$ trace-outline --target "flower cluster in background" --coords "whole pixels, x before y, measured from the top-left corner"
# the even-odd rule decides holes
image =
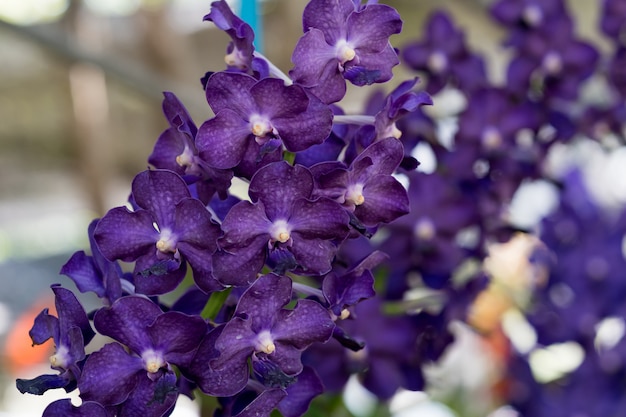
[[[621,415],[626,405],[620,391],[626,377],[624,340],[602,336],[603,327],[624,325],[624,251],[625,215],[621,207],[604,208],[587,190],[580,170],[552,170],[550,160],[565,148],[592,140],[611,153],[624,143],[626,79],[626,1],[602,1],[599,26],[613,48],[607,54],[577,37],[574,21],[562,0],[496,0],[490,8],[491,16],[509,30],[505,46],[512,54],[502,86],[491,81],[484,58],[469,48],[463,31],[444,10],[432,14],[418,38],[394,47],[389,39],[404,26],[396,9],[375,0],[310,0],[302,16],[303,34],[292,53],[293,68],[286,74],[253,48],[254,31],[221,0],[213,2],[205,19],[229,35],[224,71],[208,72],[200,79],[212,117],[197,125],[174,93],[164,92],[163,111],[169,126],[156,141],[148,160],[151,167],[134,177],[127,206],[114,208],[89,225],[90,252],[76,252],[60,270],[82,292],[94,292],[103,307],[85,312],[74,292],[55,284],[56,316],[42,310],[29,333],[34,345],[54,340],[53,373],[16,381],[20,392],[40,395],[51,389],[78,390],[82,404],[60,399],[48,405],[43,416],[168,416],[181,394],[201,401],[205,412],[219,417],[279,415],[297,417],[310,411],[333,416],[339,396],[353,376],[384,405],[401,390],[428,391],[433,384],[428,371],[449,352],[455,341],[454,323],[466,323],[491,344],[502,371],[493,383],[493,398],[481,412],[507,407],[523,416]],[[540,181],[551,184],[560,196],[558,207],[538,225],[519,225],[511,217],[511,204],[525,184]],[[549,380],[537,377],[532,354],[557,343],[577,346],[583,356],[579,366]],[[513,263],[496,268],[494,246],[530,235],[537,237],[517,256],[525,261],[520,284],[507,282],[518,294],[494,293]],[[501,313],[518,307],[537,342],[525,350],[506,338]],[[430,112],[440,94],[454,89],[464,99],[452,135],[445,135],[444,123]],[[360,115],[347,114],[342,107],[348,84],[373,90]],[[604,97],[588,104],[582,91],[592,80],[603,85]],[[414,78],[394,82],[393,72],[400,63]]]

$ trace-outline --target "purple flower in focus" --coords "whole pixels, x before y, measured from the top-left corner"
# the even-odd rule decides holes
[[[237,172],[246,177],[251,177],[257,169],[264,165],[258,162],[266,163],[280,159],[280,150],[283,145],[289,152],[297,152],[323,142],[329,135],[332,125],[332,111],[298,85],[286,86],[282,80],[271,78],[266,78],[259,81],[245,74],[220,72],[212,75],[207,83],[206,94],[207,100],[216,115],[213,119],[206,121],[200,128],[196,142],[201,158],[213,167],[222,169],[235,168]]]
[[[347,169],[337,163],[330,162],[314,165],[311,169],[318,185],[316,194],[330,198],[341,204],[359,220],[365,226],[375,226],[381,223],[388,223],[409,212],[409,206],[408,197],[405,189],[391,174],[395,172],[404,155],[402,143],[397,139],[391,137],[379,141],[371,145],[357,157]]]
[[[233,206],[222,223],[224,235],[218,242],[220,249],[214,256],[214,273],[216,278],[226,285],[247,285],[252,282],[268,259],[278,272],[291,269],[306,275],[320,275],[330,271],[332,260],[337,249],[334,241],[342,241],[348,233],[349,216],[338,204],[326,198],[313,199],[314,181],[309,169],[301,166],[291,166],[285,162],[277,162],[260,169],[251,180],[249,192],[252,202],[243,201]]]
[[[124,207],[113,208],[99,221],[94,233],[94,238],[105,257],[110,260],[135,261],[135,284],[137,292],[147,294],[162,294],[173,290],[182,280],[185,274],[185,261],[189,262],[194,273],[194,280],[201,289],[207,292],[222,288],[213,278],[211,272],[211,255],[216,249],[216,241],[221,232],[218,225],[214,223],[209,212],[199,200],[192,198],[184,181],[176,173],[166,170],[148,170],[137,175],[133,181],[132,196],[139,209],[131,211]]]
[[[17,379],[16,384],[20,392],[41,395],[50,389],[63,388],[68,392],[75,390],[77,381],[81,376],[81,363],[85,357],[85,346],[91,341],[95,334],[90,325],[86,314],[80,303],[72,292],[56,284],[51,286],[55,296],[55,305],[58,317],[48,314],[48,309],[44,309],[36,318],[32,328],[29,333],[34,345],[41,345],[52,337],[55,347],[55,353],[50,358],[51,368],[60,372],[58,375],[41,375],[31,380]]]
[[[342,99],[346,91],[345,79],[358,86],[389,81],[392,76],[392,67],[399,63],[396,52],[389,42],[389,36],[401,32],[402,22],[397,12],[388,5],[370,4],[357,8],[352,0],[311,0],[305,8],[303,15],[303,24],[304,34],[297,43],[292,56],[294,67],[290,72],[290,77],[297,83],[309,89],[325,103],[333,103]]]
[[[197,128],[183,105],[173,93],[164,92],[163,111],[170,125],[159,137],[155,144],[152,154],[148,157],[148,162],[156,168],[169,170],[175,172],[186,180],[189,184],[194,183],[199,197],[203,202],[208,203],[216,191],[222,199],[226,198],[227,191],[230,186],[233,172],[229,170],[216,169],[207,165],[198,155],[195,143]]]
[[[171,364],[185,366],[190,362],[197,347],[207,330],[207,326],[202,318],[173,311],[163,313],[159,307],[147,298],[136,296],[129,296],[118,299],[111,307],[99,310],[94,317],[94,325],[99,332],[116,340],[128,347],[128,351],[118,343],[110,343],[89,356],[78,384],[82,399],[86,401],[95,401],[105,406],[119,406],[128,413],[134,408],[136,413],[142,411],[150,415],[160,415],[172,407],[175,402],[177,393],[176,384],[177,379],[171,367]]]
[[[471,53],[466,45],[464,33],[455,28],[449,15],[443,11],[437,11],[431,15],[428,21],[422,41],[409,43],[402,50],[402,56],[405,63],[414,70],[423,72],[427,74],[426,90],[434,95],[449,83],[467,93],[486,84],[486,75],[483,61],[480,57]]]
[[[92,291],[109,305],[122,296],[123,286],[123,282],[128,284],[128,277],[124,277],[122,270],[118,263],[107,260],[103,255],[97,245],[93,236],[98,220],[93,220],[88,227],[88,234],[92,256],[88,256],[84,251],[79,251],[73,254],[71,258],[61,268],[60,273],[65,275],[74,281],[79,291],[84,292]]]
[[[303,369],[300,359],[301,352],[313,342],[325,342],[331,337],[334,325],[329,312],[317,302],[310,300],[300,300],[292,310],[283,308],[292,300],[291,280],[287,277],[271,274],[262,276],[249,288],[245,291],[238,302],[234,317],[222,327],[216,329],[202,342],[190,367],[190,371],[203,392],[219,396],[230,396],[239,392],[248,384],[249,374],[248,359],[251,358],[255,371],[260,373],[267,386],[288,384],[292,376],[298,375]]]

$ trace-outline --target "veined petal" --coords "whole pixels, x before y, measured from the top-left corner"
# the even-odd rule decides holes
[[[159,238],[159,232],[152,226],[155,219],[151,213],[146,210],[140,210],[133,212],[124,207],[118,207],[110,210],[98,223],[94,232],[94,238],[98,246],[102,253],[107,259],[112,261],[118,259],[128,262],[134,261],[141,256],[147,253],[152,249],[156,250],[155,245]]]
[[[299,165],[293,166],[284,161],[280,161],[268,165],[257,172],[252,179],[249,188],[249,195],[253,201],[259,200],[263,203],[267,217],[271,222],[280,219],[286,220],[290,214],[292,202],[297,199],[310,197],[314,187],[313,176],[307,168]]]
[[[91,354],[86,361],[81,377],[78,382],[78,387],[83,401],[94,401],[106,406],[116,405],[124,402],[137,383],[142,374],[143,366],[140,357],[129,355],[120,343],[109,343],[98,351]],[[144,371],[142,376],[146,377]]]
[[[327,78],[336,77],[341,77],[338,67],[339,62],[336,56],[335,48],[325,41],[323,32],[314,28],[305,33],[298,41],[294,49],[291,60],[295,67],[288,73],[292,79],[299,84],[305,87],[311,87],[316,85],[325,83]],[[328,72],[326,68],[328,65],[332,71]]]
[[[333,45],[340,39],[345,37],[346,30],[345,28],[347,19],[355,10],[354,3],[350,0],[313,0],[308,3],[303,12],[303,32],[309,31],[313,28],[321,30],[327,43]]]
[[[162,229],[173,225],[174,209],[174,205],[183,199],[191,197],[185,181],[177,174],[168,170],[156,169],[158,170],[147,170],[140,173],[134,178],[132,187],[134,200],[138,206],[152,213],[158,226]]]
[[[228,108],[222,110],[213,118],[205,122],[200,126],[196,140],[196,145],[198,149],[200,158],[204,160],[211,167],[222,169],[227,169],[235,167],[243,158],[248,140],[252,140],[251,136],[251,132],[247,121],[234,111]]]
[[[265,78],[256,83],[250,90],[250,93],[253,97],[258,107],[258,112],[262,115],[268,117],[273,122],[275,118],[285,118],[294,117],[302,113],[307,109],[309,100],[307,95],[303,88],[297,85],[286,86],[283,80],[272,78]]]
[[[256,279],[264,264],[266,257],[268,237],[264,235],[259,235],[253,240],[249,242],[249,246],[237,248],[232,252],[220,251],[216,252],[213,257],[213,274],[218,281],[225,285],[242,286],[248,286]]]
[[[259,277],[256,281],[241,297],[238,303],[235,314],[244,314],[248,316],[249,326],[255,332],[259,332],[263,330],[269,330],[273,324],[278,312],[287,304],[291,301],[292,290],[291,285],[291,280],[286,277],[273,274],[269,274]]]
[[[147,326],[147,332],[150,336],[151,342],[155,348],[162,349],[165,355],[165,359],[170,363],[179,364],[176,360],[176,354],[184,354],[193,350],[197,347],[207,331],[207,325],[203,319],[199,316],[192,316],[174,311],[169,311],[158,316],[151,325]]]
[[[345,238],[349,230],[349,216],[339,204],[329,199],[323,197],[312,201],[304,199],[297,200],[293,203],[292,214],[289,220],[289,224],[294,232],[298,232],[299,236],[308,239],[318,238],[323,239],[341,239]]]
[[[94,318],[94,324],[97,330],[102,334],[110,337],[124,344],[137,354],[141,354],[145,350],[153,348],[151,339],[147,331],[148,327],[153,324],[157,317],[163,313],[157,305],[145,297],[137,296],[127,296],[119,299],[113,303],[111,307],[98,310]]]
[[[347,39],[354,49],[358,49],[363,53],[378,53],[387,47],[390,36],[401,32],[402,26],[402,21],[397,11],[393,8],[389,6],[381,4],[371,4],[360,11],[350,14],[346,22],[347,30]]]
[[[307,239],[298,232],[293,232],[293,243],[290,249],[294,256],[298,264],[297,272],[307,275],[321,275],[327,273],[331,270],[331,263],[336,253],[337,248],[331,241],[322,239]]]
[[[365,226],[374,226],[380,223],[388,223],[409,212],[409,201],[407,193],[404,187],[393,177],[389,175],[380,175],[370,178],[363,190],[364,204],[355,207],[355,215]]]
[[[226,109],[232,110],[242,118],[247,119],[249,115],[257,111],[256,103],[250,93],[250,90],[257,80],[251,76],[241,73],[221,71],[212,74],[208,81],[206,88],[206,98],[214,113],[216,114]]]
[[[279,340],[301,350],[315,342],[326,342],[332,335],[335,325],[326,309],[316,301],[303,299],[298,301],[298,303],[293,310],[281,310],[278,314],[276,324],[272,330],[272,334],[275,340]]]

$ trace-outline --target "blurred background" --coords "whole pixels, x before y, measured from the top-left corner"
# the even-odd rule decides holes
[[[162,91],[172,91],[181,99],[198,125],[211,116],[199,79],[207,72],[223,69],[227,36],[202,18],[209,10],[211,1],[185,0],[0,0],[0,284],[0,416],[39,416],[51,397],[22,396],[15,388],[14,378],[29,378],[40,374],[50,352],[45,349],[31,349],[28,331],[36,314],[54,304],[49,285],[58,281],[72,289],[74,284],[57,272],[74,251],[88,248],[86,232],[89,221],[104,214],[108,209],[125,203],[133,176],[148,166],[146,161],[157,138],[167,125],[161,111]],[[406,41],[422,37],[422,23],[434,8],[446,8],[466,33],[473,50],[487,57],[491,78],[500,81],[508,55],[499,47],[505,33],[487,17],[488,0],[388,0],[400,13],[405,22],[403,33],[392,37],[393,46],[401,47]],[[290,53],[302,32],[300,16],[307,0],[263,0],[258,7],[264,31],[261,40],[263,53],[286,73],[291,68]],[[579,35],[603,49],[603,41],[596,32],[597,14],[596,1],[571,0],[569,9],[578,21]],[[372,90],[350,88],[348,98],[342,102],[348,111],[358,112],[363,96]],[[403,67],[396,67],[398,82],[411,75]],[[449,103],[443,98],[435,105],[444,106]],[[233,10],[238,10],[240,3],[232,0]]]

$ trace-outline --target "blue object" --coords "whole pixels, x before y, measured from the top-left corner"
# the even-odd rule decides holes
[[[263,30],[262,19],[260,18],[258,0],[241,0],[240,18],[250,25],[254,31],[255,35],[254,43],[255,49],[261,53],[263,53]]]

